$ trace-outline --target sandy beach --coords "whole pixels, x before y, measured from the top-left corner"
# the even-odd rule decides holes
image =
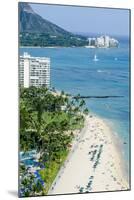
[[[85,124],[84,128],[79,132],[75,136],[71,150],[64,164],[61,168],[50,189],[48,192],[49,195],[55,194],[76,193],[95,192],[104,191],[127,190],[129,189],[129,187],[123,166],[123,161],[121,153],[121,149],[117,147],[117,142],[110,128],[104,120],[96,116],[92,115],[86,117]]]

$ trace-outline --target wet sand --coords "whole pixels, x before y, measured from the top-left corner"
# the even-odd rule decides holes
[[[76,193],[95,192],[104,191],[127,190],[129,189],[129,185],[126,179],[124,171],[123,162],[121,154],[121,149],[117,147],[117,140],[116,143],[112,132],[110,128],[104,120],[98,117],[91,115],[93,116],[87,116],[85,121],[85,125],[81,132],[77,133],[73,142],[71,150],[65,162],[61,168],[48,193],[49,194],[55,194]]]

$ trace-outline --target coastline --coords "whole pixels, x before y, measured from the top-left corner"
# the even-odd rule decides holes
[[[51,49],[60,48],[86,48],[89,49],[87,48],[92,49],[110,49],[107,47],[101,47],[87,46],[21,46],[18,48],[36,48],[34,49],[39,48],[47,48]],[[110,48],[112,48],[111,46]]]
[[[48,48],[52,49],[57,48],[87,48],[85,46],[81,46],[77,47],[73,46],[66,46],[68,47],[64,46],[21,46],[18,48]]]
[[[125,141],[126,140],[123,140],[119,135],[117,130],[116,132],[113,128],[114,123],[110,121],[107,119],[103,119],[103,120],[108,126],[109,127],[112,139],[114,141],[114,145],[118,153],[119,151],[119,154],[118,154],[120,158],[121,162],[121,164],[123,171],[124,175],[128,181],[129,183],[129,165],[126,164],[126,160],[128,162],[125,157],[124,145]]]
[[[108,125],[105,120],[93,114],[86,116],[85,125],[82,131],[77,134],[73,142],[72,148],[65,162],[61,168],[54,181],[50,189],[49,190],[48,194],[55,194],[76,193],[95,192],[104,191],[127,190],[129,189],[129,185],[127,181],[125,176],[124,165],[124,161],[121,152],[120,146],[117,145],[117,142],[111,129]]]
[[[44,47],[40,46],[21,46],[18,48],[60,48],[60,46],[51,46],[53,47],[49,46],[48,47],[42,46]],[[64,47],[63,46],[63,48],[64,48]]]

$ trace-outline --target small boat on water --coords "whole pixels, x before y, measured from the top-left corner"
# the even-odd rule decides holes
[[[113,59],[116,61],[119,59],[116,57]]]
[[[94,56],[93,62],[94,60],[95,62],[99,60],[97,57],[96,53]]]

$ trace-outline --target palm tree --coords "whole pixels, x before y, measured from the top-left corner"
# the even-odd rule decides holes
[[[88,108],[85,108],[83,112],[85,115],[88,115],[89,111]]]
[[[80,104],[79,102],[79,106],[81,109],[84,105],[85,107],[86,102],[85,104],[85,100],[81,99]]]
[[[59,165],[62,160],[62,157],[65,152],[67,152],[68,148],[73,136],[72,134],[67,134],[66,131],[73,130],[73,125],[80,124],[83,119],[83,115],[79,115],[85,105],[85,101],[80,99],[80,94],[77,95],[77,97],[72,99],[68,97],[62,92],[62,94],[58,96],[54,95],[45,88],[40,88],[30,87],[32,88],[21,89],[20,98],[20,141],[21,149],[27,151],[27,150],[36,149],[40,154],[40,161],[44,164],[50,167],[51,162],[57,162]],[[33,194],[38,193],[40,189],[40,185],[34,185],[32,190]],[[66,106],[66,109],[64,110],[61,109],[62,106]],[[87,111],[85,108],[84,112],[87,113]],[[26,187],[27,182],[24,182]],[[25,195],[30,195],[30,193]]]
[[[80,94],[78,94],[78,95],[73,98],[76,100],[77,104],[78,103],[80,98]]]

